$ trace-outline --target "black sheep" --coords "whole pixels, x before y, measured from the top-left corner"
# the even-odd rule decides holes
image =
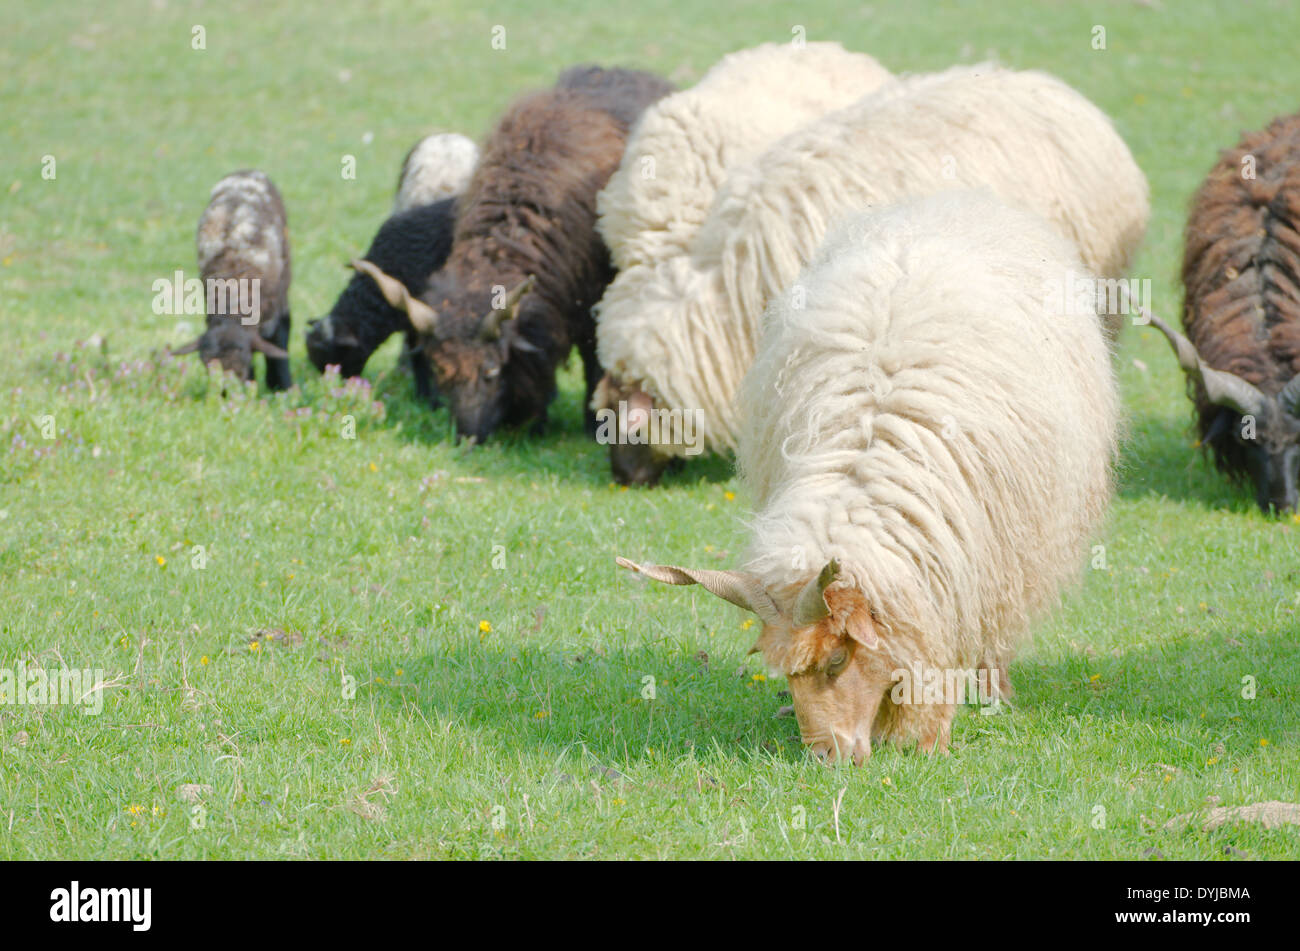
[[[374,281],[359,271],[353,276],[326,316],[310,322],[306,338],[308,356],[320,371],[328,365],[338,365],[343,376],[359,376],[371,354],[395,332],[405,332],[409,350],[416,337],[406,313],[387,303]],[[451,248],[456,200],[451,198],[415,207],[391,216],[382,224],[363,259],[402,283],[411,294],[419,295],[425,289],[429,276],[443,265]],[[427,399],[434,395],[427,362],[417,348],[411,351],[417,394]]]
[[[576,344],[584,364],[588,402],[602,372],[596,357],[591,309],[613,274],[608,252],[595,228],[595,197],[621,160],[629,127],[647,106],[673,89],[666,81],[645,72],[579,66],[562,74],[554,88],[523,98],[507,111],[486,141],[475,173],[458,205],[454,239],[446,262],[419,295],[383,268],[367,268],[390,302],[406,310],[421,339],[441,393],[448,398],[459,435],[482,441],[499,426],[532,422],[540,429],[556,391],[555,370]],[[594,416],[588,413],[588,430],[594,432]]]

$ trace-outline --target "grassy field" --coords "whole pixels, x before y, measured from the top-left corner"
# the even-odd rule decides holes
[[[650,588],[614,569],[614,554],[687,564],[735,565],[747,503],[726,459],[697,463],[652,492],[611,486],[605,452],[582,435],[576,358],[544,439],[515,434],[470,452],[452,444],[447,416],[416,405],[392,341],[371,362],[366,385],[321,378],[304,357],[302,325],[327,310],[388,207],[403,151],[423,132],[449,128],[479,137],[511,98],[580,60],[651,68],[687,85],[727,51],[805,31],[873,54],[899,73],[988,58],[1056,72],[1112,114],[1151,182],[1154,215],[1135,276],[1152,280],[1157,311],[1177,315],[1177,272],[1186,202],[1222,147],[1300,102],[1300,8],[1290,2],[912,3],[726,4],[655,0],[628,5],[516,2],[331,5],[315,16],[299,5],[2,1],[0,101],[0,667],[102,668],[107,683],[98,717],[76,707],[0,706],[0,858],[530,857],[1168,858],[1297,857],[1300,832],[1247,826],[1166,831],[1163,823],[1216,797],[1226,806],[1297,797],[1300,781],[1300,519],[1267,520],[1194,451],[1181,375],[1154,330],[1128,328],[1117,360],[1129,420],[1118,495],[1103,536],[1105,567],[1090,569],[1013,667],[1015,707],[992,717],[960,711],[949,757],[879,749],[862,769],[825,769],[805,756],[792,719],[775,719],[785,685],[745,654],[756,632],[738,611],[696,590]],[[296,392],[221,396],[196,360],[158,361],[160,347],[189,340],[203,319],[154,315],[152,281],[194,267],[193,231],[212,183],[250,165],[276,180],[290,209]],[[493,25],[506,25],[507,50],[490,48]],[[356,439],[342,439],[342,416],[356,417]],[[356,157],[356,180],[340,176],[347,155]]]

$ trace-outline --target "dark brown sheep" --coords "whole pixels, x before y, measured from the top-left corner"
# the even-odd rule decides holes
[[[206,330],[198,339],[174,352],[180,354],[197,351],[204,364],[214,361],[243,381],[253,379],[252,352],[261,351],[267,360],[266,382],[269,389],[282,390],[292,386],[287,349],[291,322],[288,297],[291,275],[286,211],[278,190],[264,173],[252,169],[230,174],[218,182],[201,217],[196,236],[197,257],[207,305]]]
[[[588,401],[602,373],[596,357],[591,309],[613,275],[608,253],[595,227],[597,194],[621,160],[629,126],[647,105],[671,91],[670,84],[648,73],[579,66],[562,74],[554,88],[524,97],[507,111],[485,142],[476,171],[458,205],[451,255],[416,299],[401,282],[360,261],[357,265],[372,277],[392,304],[406,310],[422,339],[439,391],[450,405],[459,435],[482,441],[500,426],[533,423],[540,430],[556,390],[555,371],[576,344],[583,361]],[[588,429],[594,433],[594,416],[588,414]]]
[[[1293,511],[1297,506],[1300,475],[1300,114],[1276,119],[1265,130],[1247,134],[1237,147],[1224,153],[1194,197],[1186,231],[1183,275],[1185,338],[1154,318],[1153,322],[1169,339],[1189,377],[1189,393],[1195,404],[1202,445],[1212,450],[1217,467],[1232,478],[1252,480],[1261,510]]]

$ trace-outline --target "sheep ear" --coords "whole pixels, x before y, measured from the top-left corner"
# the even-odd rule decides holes
[[[507,321],[515,319],[518,315],[522,298],[531,291],[535,283],[535,275],[530,275],[509,291],[500,309],[493,308],[484,318],[479,331],[479,338],[485,341],[500,339],[502,325]]]
[[[1184,336],[1171,328],[1159,317],[1149,313],[1150,323],[1163,333],[1176,353],[1179,364],[1188,375],[1202,384],[1211,403],[1226,406],[1243,415],[1262,415],[1268,400],[1261,391],[1244,379],[1231,373],[1210,368],[1203,363],[1191,342]]]
[[[866,648],[875,649],[879,647],[881,642],[875,620],[868,606],[857,592],[852,592],[858,601],[853,605],[848,615],[845,633],[852,639]]]
[[[196,352],[199,347],[200,338],[197,338],[193,341],[175,350],[169,352],[173,355],[182,355]]]
[[[251,335],[251,345],[252,349],[260,351],[270,358],[281,359],[289,359],[289,353],[277,345],[263,338],[260,334],[255,333]]]
[[[619,556],[615,561],[620,567],[643,574],[660,582],[677,585],[700,584],[713,594],[757,615],[766,623],[780,623],[781,615],[758,577],[744,572],[689,569],[674,566],[640,565]]]
[[[403,283],[387,274],[370,262],[363,259],[353,259],[348,266],[360,273],[367,275],[373,280],[390,306],[406,312],[416,332],[427,334],[436,332],[438,320],[437,312],[421,300],[411,295],[409,291]]]
[[[637,389],[626,395],[627,410],[626,414],[627,420],[626,427],[628,435],[639,434],[643,428],[648,429],[654,408],[653,402],[649,395],[642,390]]]
[[[1295,417],[1300,418],[1300,374],[1296,374],[1286,385],[1278,395],[1279,403],[1286,412]]]
[[[801,627],[813,624],[829,616],[830,608],[825,599],[825,590],[838,576],[840,569],[838,562],[832,558],[823,568],[816,577],[810,580],[798,594],[792,614],[793,623],[797,626]]]

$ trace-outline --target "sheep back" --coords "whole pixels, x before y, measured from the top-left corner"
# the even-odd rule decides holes
[[[473,141],[462,135],[454,133],[441,133],[426,136],[417,142],[408,152],[403,161],[393,207],[393,214],[453,197],[463,192],[478,160],[478,147]]]
[[[1094,314],[1047,303],[1051,286],[1085,270],[1072,244],[1038,217],[1009,207],[986,192],[958,192],[909,201],[843,222],[766,314],[761,346],[739,396],[745,419],[737,460],[754,505],[748,566],[773,590],[790,583],[795,561],[810,571],[834,558],[872,607],[900,667],[916,661],[950,668],[979,665],[988,657],[1008,658],[1031,619],[1056,602],[1061,585],[1077,572],[1082,551],[1109,501],[1119,404],[1107,343]]]
[[[282,317],[288,313],[288,293],[291,277],[290,252],[287,235],[287,216],[281,195],[268,176],[258,170],[243,170],[224,177],[213,186],[209,202],[200,218],[196,234],[197,263],[206,288],[210,280],[258,280],[259,298],[258,329],[265,339],[272,339]],[[221,319],[223,315],[207,314],[208,324]]]
[[[1146,180],[1107,117],[1084,97],[1059,80],[1039,72],[1015,72],[987,65],[957,68],[889,83],[856,103],[801,127],[728,176],[693,244],[689,260],[675,259],[658,269],[635,305],[600,308],[599,358],[613,376],[641,385],[661,406],[703,409],[705,446],[713,450],[734,448],[736,437],[734,385],[752,361],[762,307],[793,280],[837,217],[911,196],[986,185],[1005,200],[1044,216],[1074,242],[1089,270],[1107,278],[1124,272],[1143,234],[1149,210]]]
[[[1300,372],[1300,116],[1277,117],[1266,129],[1246,134],[1235,148],[1225,151],[1194,196],[1186,228],[1182,276],[1184,288],[1183,322],[1188,338],[1208,366],[1238,375],[1271,397]],[[1244,449],[1232,432],[1218,426],[1209,440],[1217,465],[1229,475],[1244,479],[1250,475]],[[1210,402],[1199,382],[1191,385],[1201,438],[1206,439],[1223,408]],[[1244,174],[1249,164],[1254,177]]]
[[[729,54],[712,67],[696,85],[658,101],[646,111],[630,137],[620,166],[598,197],[599,227],[619,272],[687,251],[729,169],[753,158],[780,137],[823,114],[850,104],[888,80],[890,74],[871,56],[845,51],[839,43],[819,42],[802,46],[771,43]]]

